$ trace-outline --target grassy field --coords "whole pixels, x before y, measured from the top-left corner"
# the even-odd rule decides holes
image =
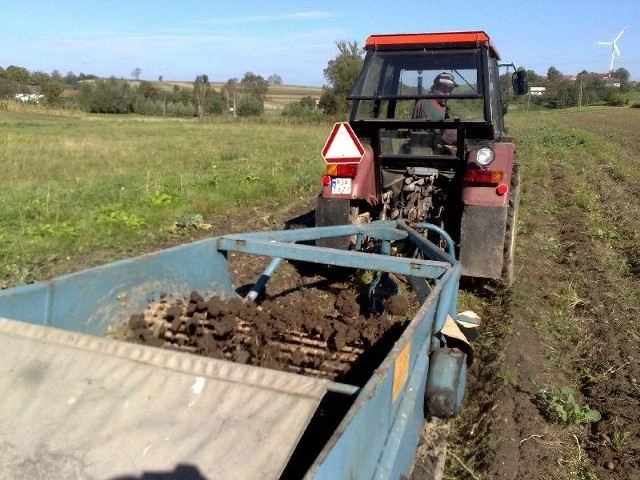
[[[320,152],[331,125],[289,125],[283,121],[235,121],[231,118],[210,123],[127,116],[55,116],[1,111],[0,164],[2,169],[3,187],[0,193],[0,276],[4,287],[71,270],[90,262],[137,253],[157,245],[180,241],[180,236],[200,227],[217,215],[237,214],[262,217],[268,225],[271,211],[312,194],[318,187],[323,164]]]

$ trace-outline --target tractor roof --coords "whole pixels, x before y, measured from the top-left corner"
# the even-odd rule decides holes
[[[488,35],[483,31],[470,31],[468,32],[417,33],[407,34],[390,34],[372,35],[366,40],[364,48],[368,50],[380,47],[411,47],[409,48],[422,47],[440,48],[451,47],[470,47],[487,46],[495,57],[500,59],[499,52]]]

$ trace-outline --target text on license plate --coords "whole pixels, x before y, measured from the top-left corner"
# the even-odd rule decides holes
[[[332,178],[331,183],[331,194],[351,194],[352,188],[352,178]]]

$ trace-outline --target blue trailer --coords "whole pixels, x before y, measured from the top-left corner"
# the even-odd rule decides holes
[[[459,409],[464,392],[468,351],[443,330],[458,330],[457,296],[461,267],[449,252],[444,251],[402,221],[378,221],[367,224],[227,235],[204,240],[70,274],[47,281],[0,291],[0,431],[0,479],[63,478],[131,479],[159,475],[163,478],[252,479],[300,478],[313,479],[396,479],[410,474],[425,416],[450,417]],[[363,387],[355,385],[106,338],[109,331],[159,298],[184,299],[193,291],[230,298],[240,298],[230,279],[228,252],[239,252],[273,259],[244,300],[251,301],[285,260],[368,270],[408,278],[421,304],[402,334]],[[308,463],[296,463],[315,414],[334,405],[347,405],[335,429]],[[354,237],[356,249],[351,251],[315,246],[319,238]],[[409,258],[392,255],[392,245],[400,242],[412,245],[415,255]],[[378,254],[358,250],[365,240],[379,246]],[[447,241],[447,235],[435,227],[420,224],[419,229],[436,230]]]

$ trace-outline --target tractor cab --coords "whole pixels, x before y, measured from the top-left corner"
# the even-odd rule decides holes
[[[462,33],[436,34],[372,35],[365,43],[366,56],[363,68],[349,96],[353,103],[350,121],[355,131],[370,139],[382,156],[397,155],[421,156],[428,155],[450,155],[458,150],[458,140],[494,140],[504,135],[503,106],[500,96],[499,53],[485,32],[466,32]],[[446,76],[449,88],[440,88],[440,78]],[[380,129],[382,121],[387,125]]]
[[[333,187],[342,184],[339,173],[327,170],[316,212],[316,224],[364,223],[372,219],[401,219],[420,224],[429,223],[444,229],[456,243],[456,254],[462,263],[466,275],[511,281],[512,273],[515,208],[508,206],[516,203],[520,176],[515,162],[515,144],[506,132],[504,122],[505,106],[501,91],[500,67],[511,66],[514,71],[510,82],[515,94],[527,93],[526,73],[510,65],[501,64],[499,52],[485,31],[464,32],[372,35],[365,42],[366,55],[362,69],[348,98],[353,102],[349,125],[365,149],[363,160],[346,174],[351,176],[349,191]]]

